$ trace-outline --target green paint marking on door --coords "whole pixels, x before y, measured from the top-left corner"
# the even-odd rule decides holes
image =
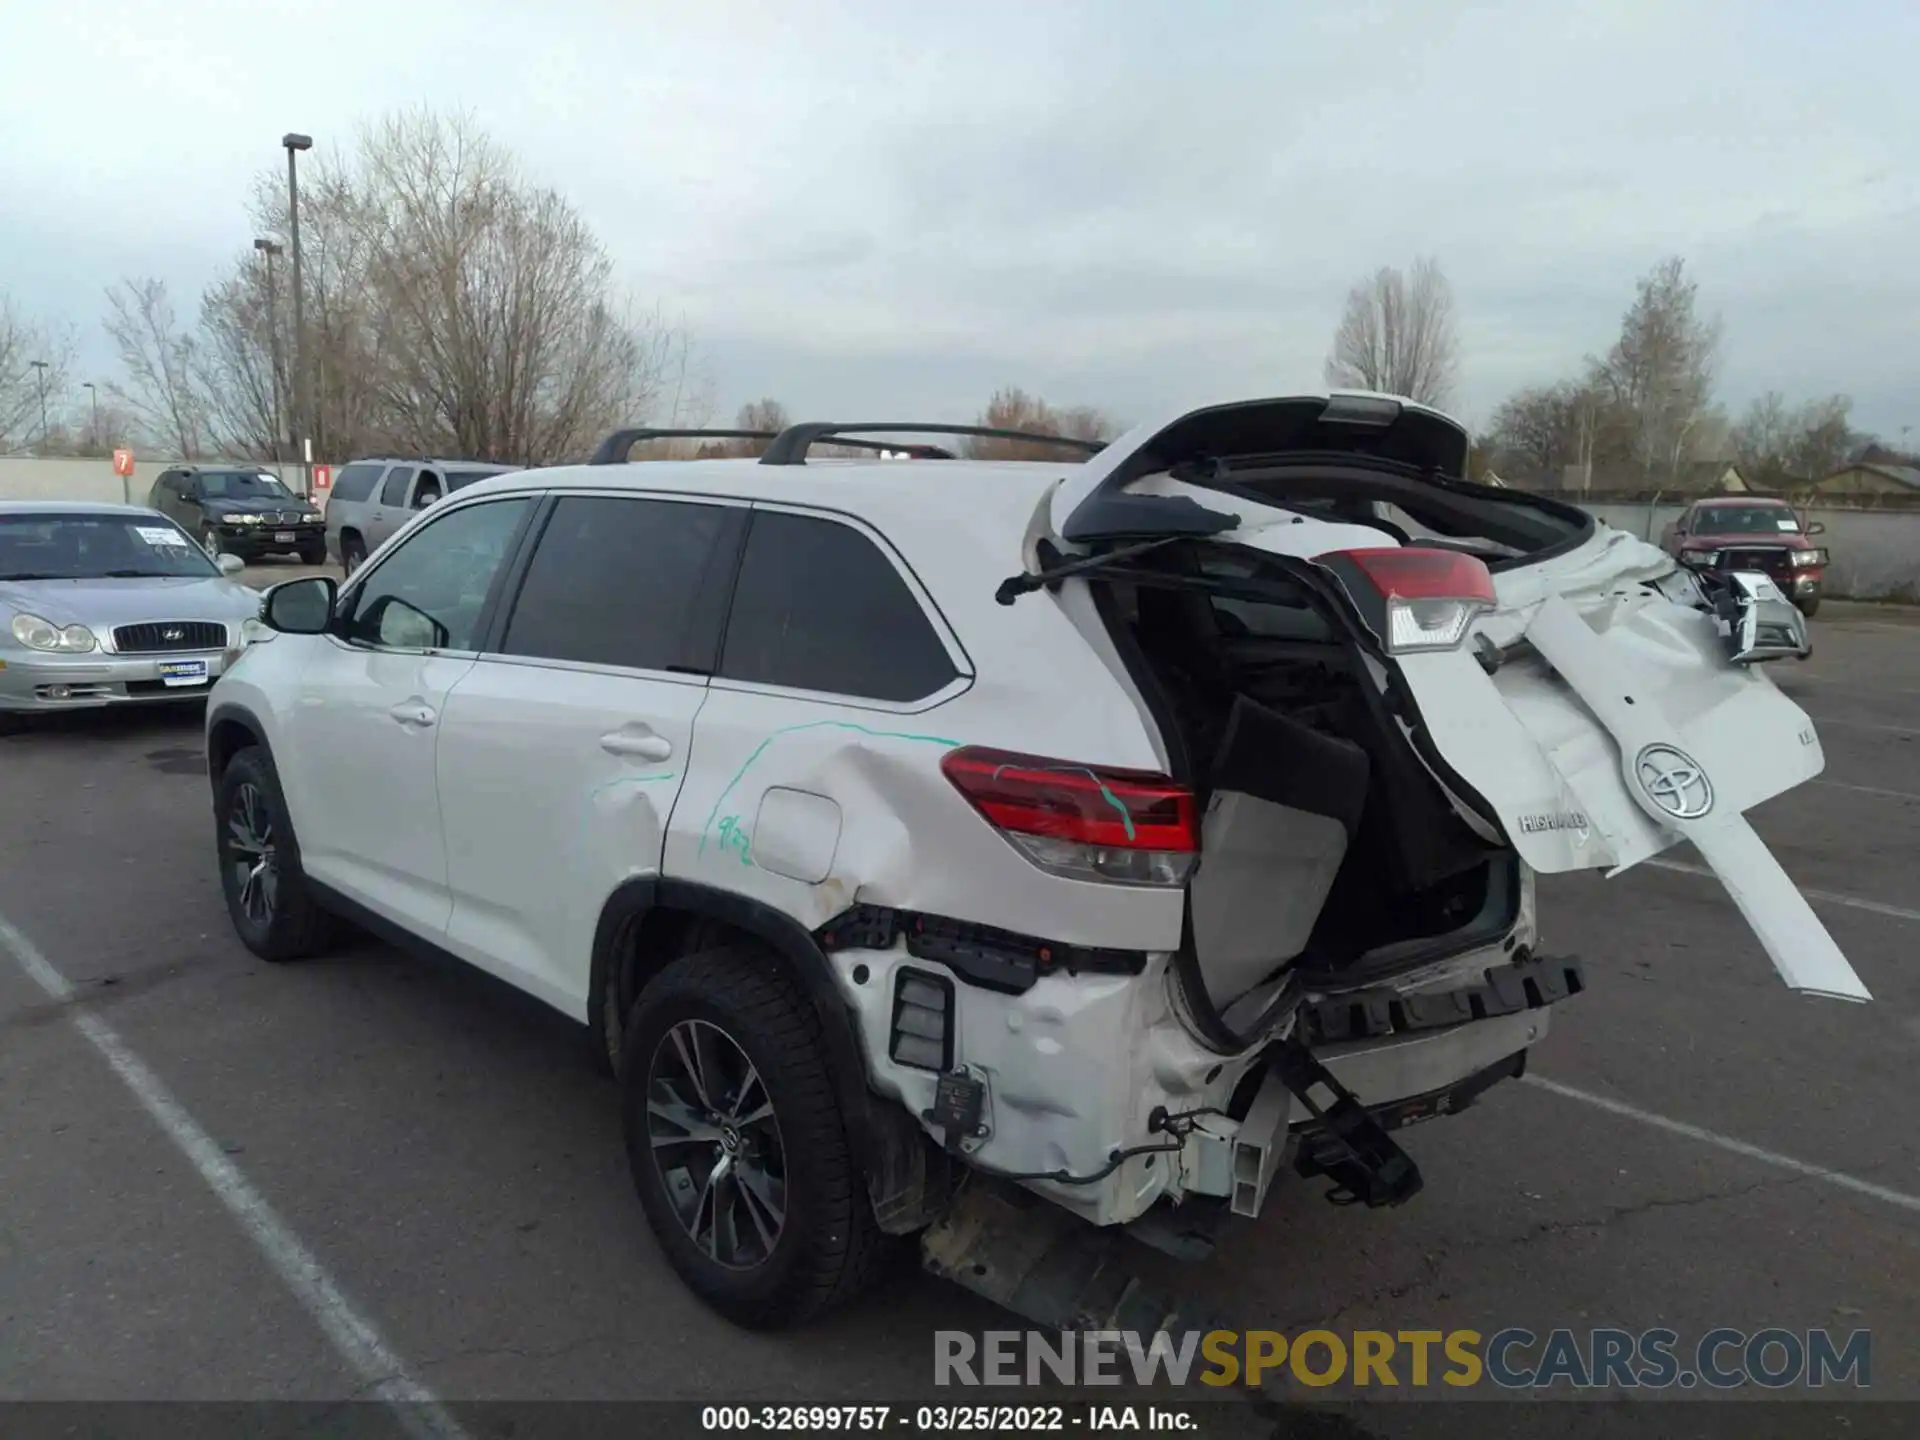
[[[931,744],[950,749],[958,747],[961,741],[922,733],[878,730],[852,722],[823,720],[782,727],[772,732],[756,746],[715,800],[703,828],[697,853],[704,855],[722,806],[749,771],[776,739],[784,735],[824,728],[851,731],[873,738],[890,739]]]

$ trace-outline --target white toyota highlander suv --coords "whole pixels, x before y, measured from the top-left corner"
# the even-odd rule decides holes
[[[1393,1133],[1521,1072],[1556,1003],[1582,988],[1578,963],[1539,948],[1534,873],[1624,869],[1686,840],[1720,878],[1788,986],[1858,1000],[1867,992],[1742,813],[1823,769],[1819,737],[1758,663],[1808,653],[1806,622],[1764,576],[1702,574],[1556,500],[1466,482],[1467,435],[1444,415],[1388,396],[1342,394],[1233,403],[1172,415],[1050,463],[966,461],[922,440],[903,451],[863,435],[968,433],[968,427],[807,424],[763,438],[760,458],[626,464],[637,430],[616,433],[590,464],[485,478],[411,520],[340,588],[320,577],[278,585],[212,694],[206,725],[220,870],[239,937],[269,961],[315,954],[342,920],[490,971],[580,1021],[622,1086],[631,1173],[657,1240],[693,1290],[743,1325],[792,1324],[856,1290],[892,1238],[925,1231],[930,1265],[953,1274],[968,1242],[951,1217],[983,1188],[1075,1229],[1118,1226],[1177,1253],[1198,1253],[1222,1217],[1257,1215],[1279,1170],[1326,1177],[1337,1200],[1397,1205],[1421,1184]],[[882,458],[808,459],[815,444]]]

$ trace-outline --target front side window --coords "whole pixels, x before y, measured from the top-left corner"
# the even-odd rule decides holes
[[[919,601],[890,559],[864,533],[831,519],[756,510],[737,581],[719,673],[723,678],[881,701],[904,702],[925,698],[952,682],[958,672]]]
[[[737,511],[708,504],[640,498],[569,496],[561,499],[542,533],[510,616],[501,649],[511,655],[652,670],[704,670],[712,665],[715,626],[698,621],[719,542]]]
[[[422,528],[368,574],[348,605],[341,632],[348,642],[391,649],[475,650],[486,602],[531,503],[527,497],[515,497],[454,510]]]

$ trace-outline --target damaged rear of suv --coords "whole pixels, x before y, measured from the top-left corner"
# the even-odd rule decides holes
[[[1579,960],[1541,945],[1533,915],[1535,873],[1624,868],[1688,839],[1722,878],[1787,984],[1807,992],[1864,1000],[1866,991],[1741,813],[1819,772],[1823,758],[1809,721],[1754,664],[1806,650],[1804,620],[1761,576],[1703,577],[1563,503],[1465,483],[1466,436],[1445,417],[1382,396],[1338,396],[1219,407],[1137,430],[1060,480],[1024,535],[1024,567],[996,586],[996,603],[1033,620],[1032,648],[1013,660],[982,654],[977,684],[995,689],[1001,730],[1061,736],[1052,749],[957,741],[938,769],[1019,864],[1056,880],[1051,912],[1016,921],[1015,881],[981,856],[916,847],[916,864],[968,866],[977,894],[932,913],[863,887],[864,904],[821,931],[862,1023],[874,1087],[904,1104],[963,1171],[1016,1183],[1097,1225],[1119,1226],[1173,1253],[1203,1254],[1223,1218],[1257,1215],[1277,1174],[1325,1175],[1339,1203],[1402,1204],[1422,1185],[1394,1130],[1464,1108],[1492,1083],[1521,1074],[1556,1005],[1584,988]],[[1077,671],[1056,652],[1061,618],[1101,665],[1104,707],[1137,723],[1148,763],[1106,763],[1039,714]],[[950,1226],[935,1266],[964,1279]],[[1092,918],[1103,903],[1125,926]]]
[[[1069,1293],[1097,1232],[1123,1231],[1180,1256],[1205,1254],[1222,1224],[1259,1215],[1279,1176],[1318,1177],[1338,1202],[1395,1206],[1420,1191],[1420,1170],[1394,1137],[1517,1074],[1584,972],[1536,930],[1535,875],[1627,868],[1687,840],[1721,880],[1784,981],[1797,991],[1864,1001],[1867,992],[1743,814],[1822,770],[1819,737],[1762,663],[1807,652],[1805,620],[1763,574],[1699,572],[1561,502],[1465,482],[1466,435],[1443,415],[1385,396],[1258,400],[1176,414],[1057,463],[964,461],[927,442],[898,451],[862,436],[968,427],[795,424],[750,457],[625,465],[639,430],[612,435],[591,465],[493,476],[434,506],[344,586],[298,580],[269,593],[260,644],[225,675],[209,709],[209,754],[228,903],[243,941],[269,960],[313,952],[333,911],[454,954],[581,1020],[622,1087],[629,1165],[648,1220],[681,1278],[726,1316],[757,1327],[795,1323],[856,1291],[889,1239],[918,1235],[929,1267],[996,1298]],[[341,792],[320,757],[352,745],[385,783]],[[885,459],[808,459],[817,444]]]

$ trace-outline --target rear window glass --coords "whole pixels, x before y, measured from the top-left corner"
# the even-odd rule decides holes
[[[1330,643],[1335,637],[1329,623],[1309,605],[1211,595],[1208,599],[1219,635],[1226,638],[1245,637]],[[1232,555],[1210,554],[1203,557],[1198,566],[1203,575],[1225,581],[1249,581],[1265,577],[1258,562]]]
[[[350,464],[340,471],[331,488],[331,499],[339,501],[360,502],[368,498],[384,467],[377,464]]]
[[[889,558],[865,535],[843,523],[812,517],[760,510],[754,516],[733,600],[720,672],[724,678],[875,700],[905,702],[930,696],[956,678],[953,663],[921,604]]]

